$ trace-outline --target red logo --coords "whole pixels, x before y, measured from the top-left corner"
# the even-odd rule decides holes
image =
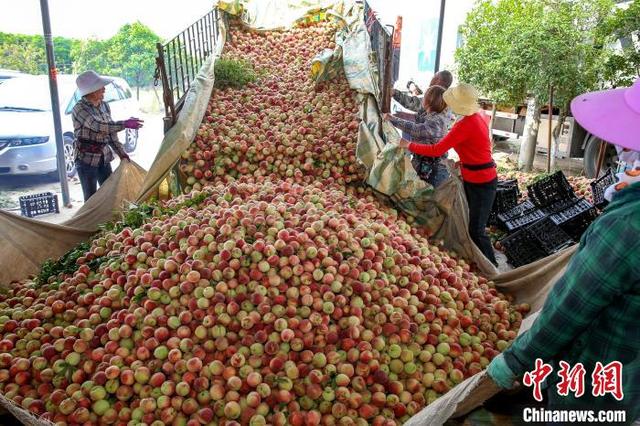
[[[562,379],[556,386],[559,395],[563,396],[567,396],[570,391],[574,393],[576,397],[581,397],[584,393],[584,382],[586,371],[584,367],[581,363],[576,364],[573,368],[565,361],[560,361],[561,368],[557,375]]]
[[[546,378],[553,370],[550,364],[545,364],[542,360],[538,358],[535,362],[536,367],[532,372],[528,372],[524,374],[523,380],[523,384],[527,386],[533,386],[533,395],[537,402],[541,402],[543,399],[541,389],[541,384]]]
[[[622,364],[618,361],[614,361],[604,366],[598,361],[592,374],[592,384],[593,388],[592,392],[595,397],[611,394],[619,401],[623,400],[622,377]]]

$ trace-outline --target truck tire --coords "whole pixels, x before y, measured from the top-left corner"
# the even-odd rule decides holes
[[[596,178],[595,174],[596,174],[599,149],[601,141],[601,139],[591,135],[585,146],[583,164],[586,178],[594,179]],[[608,168],[612,168],[615,172],[617,165],[617,153],[614,146],[610,144],[607,144],[604,161],[601,169],[601,173],[605,172]]]

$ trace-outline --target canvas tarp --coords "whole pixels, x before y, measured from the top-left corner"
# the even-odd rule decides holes
[[[112,219],[130,201],[134,201],[139,191],[146,172],[137,163],[124,161],[89,200],[70,220],[58,225],[24,217],[0,210],[0,257],[2,264],[0,268],[0,284],[5,285],[14,280],[24,279],[31,274],[36,274],[45,260],[51,258],[58,258],[79,243],[86,240],[98,230],[98,225]]]
[[[227,1],[221,0],[216,3],[218,8],[232,15],[239,16],[245,25],[257,30],[285,30],[291,28],[298,22],[306,19],[315,14],[329,10],[338,15],[343,15],[348,12],[347,8],[351,1],[323,0],[234,0]]]

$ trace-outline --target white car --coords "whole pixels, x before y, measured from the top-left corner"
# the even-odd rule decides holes
[[[3,69],[0,69],[0,84],[9,79],[21,76],[28,75],[19,71]]]
[[[6,80],[0,87],[0,175],[37,174],[57,173],[56,147],[53,117],[51,106],[48,75],[22,76]],[[59,74],[57,80],[67,176],[72,177],[76,172],[73,160],[73,145],[74,139],[71,113],[74,106],[80,99],[75,82],[76,76]],[[138,103],[133,97],[129,85],[121,78],[111,77],[114,81],[106,86],[104,101],[109,103],[114,121],[123,120],[140,114]],[[118,134],[119,139],[124,145],[127,152],[133,152],[137,146],[138,134],[137,130],[126,129]]]

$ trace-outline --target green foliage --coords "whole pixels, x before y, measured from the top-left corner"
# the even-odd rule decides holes
[[[62,73],[80,73],[91,68],[100,74],[122,76],[133,86],[138,88],[148,85],[152,82],[155,69],[156,43],[162,40],[150,29],[139,22],[122,26],[117,34],[107,40],[77,40],[54,36],[54,52],[58,70]],[[43,37],[0,33],[0,68],[12,69],[34,74],[42,74],[47,72],[47,64]]]
[[[624,86],[630,86],[640,75],[640,0],[635,0],[625,9],[621,8],[609,16],[599,27],[597,35],[601,44],[615,46],[610,50],[603,67],[604,78],[615,87]]]
[[[73,72],[78,74],[87,70],[94,70],[100,74],[107,75],[113,75],[114,71],[111,61],[106,53],[109,50],[110,44],[109,40],[104,41],[92,39],[84,40],[76,45],[72,51],[72,56],[74,60]]]
[[[68,252],[66,253],[57,260],[47,259],[43,264],[40,272],[34,281],[38,285],[42,285],[48,283],[51,277],[57,277],[61,274],[72,274],[78,267],[76,261],[81,257],[85,255],[90,248],[89,242],[83,242],[78,245]]]
[[[47,72],[47,64],[44,40],[43,36],[37,35],[27,35],[0,33],[0,68],[16,70],[33,74],[41,74]],[[56,65],[61,72],[70,72],[73,60],[72,51],[80,44],[79,40],[65,38],[63,37],[54,37],[53,41],[54,45],[54,54],[56,58]]]
[[[107,54],[115,74],[121,76],[138,89],[152,83],[155,69],[155,60],[157,49],[155,44],[162,40],[149,28],[139,22],[131,24],[127,24],[120,28],[117,34],[108,41],[109,44]]]
[[[532,95],[542,103],[547,102],[550,84],[556,89],[555,104],[564,107],[578,94],[596,87],[603,60],[603,47],[596,42],[596,30],[613,8],[612,0],[479,0],[468,16],[461,30],[466,43],[455,53],[460,79],[476,85],[484,94],[501,103],[516,104],[523,102],[527,95]]]
[[[214,70],[215,72],[215,87],[222,88],[230,87],[233,88],[240,88],[246,85],[246,84],[255,82],[257,78],[257,74],[250,62],[243,60],[221,58],[216,61]]]

